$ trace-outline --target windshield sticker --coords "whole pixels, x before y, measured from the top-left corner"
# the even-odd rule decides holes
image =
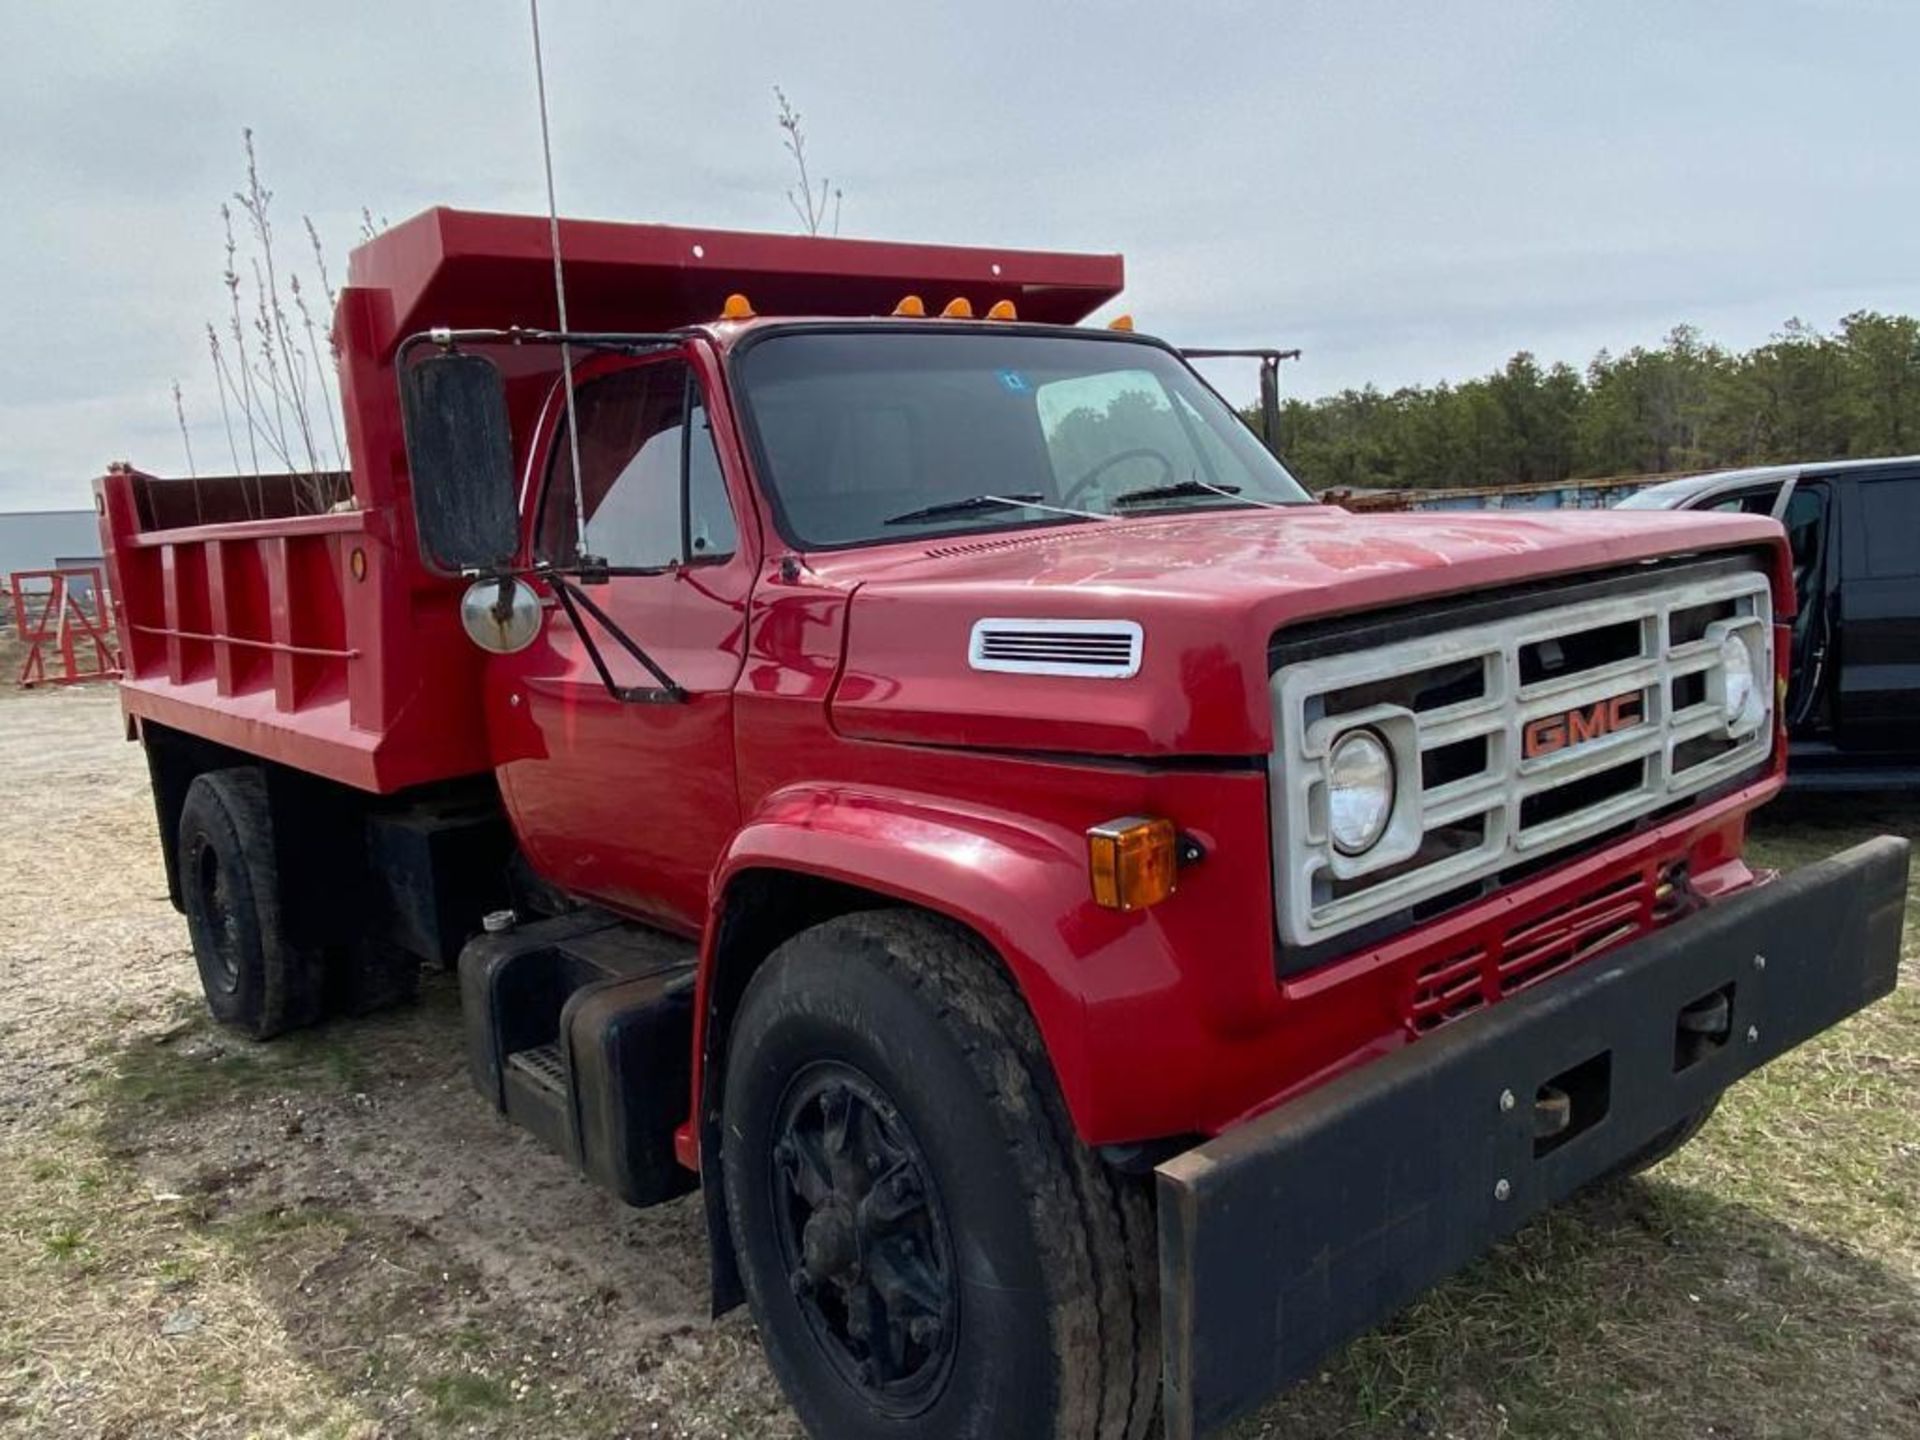
[[[998,377],[1002,385],[1011,395],[1026,395],[1032,393],[1032,384],[1023,373],[1012,369],[1004,369],[998,372]]]

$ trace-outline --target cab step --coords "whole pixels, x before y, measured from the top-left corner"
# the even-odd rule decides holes
[[[568,1082],[565,1061],[558,1043],[554,1043],[519,1051],[508,1056],[508,1070],[524,1078],[530,1088],[548,1091],[558,1097],[565,1097]]]
[[[674,1158],[673,1134],[689,1113],[695,945],[599,910],[582,910],[476,937],[463,948],[459,964],[469,1067],[474,1083],[493,1105],[595,1181],[635,1206],[658,1203],[693,1188],[696,1180]]]

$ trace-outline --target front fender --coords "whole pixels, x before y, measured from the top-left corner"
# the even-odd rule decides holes
[[[795,872],[858,887],[948,916],[978,932],[1001,956],[1035,1018],[1076,1124],[1085,1133],[1089,1072],[1085,998],[1076,963],[1111,942],[1126,920],[1091,906],[1083,834],[1011,812],[898,790],[808,784],[775,791],[737,835],[716,870],[711,888],[714,906],[700,965],[696,1063],[703,1065],[720,918],[735,879],[756,870]]]
[[[714,1117],[706,1077],[722,1036],[708,1034],[718,1004],[730,1003],[739,974],[727,968],[743,913],[737,903],[758,874],[797,872],[925,908],[971,928],[999,954],[1033,1015],[1077,1133],[1089,1145],[1121,1144],[1202,1131],[1272,1090],[1285,1001],[1274,981],[1265,774],[1253,769],[1117,769],[970,756],[901,751],[895,778],[801,782],[768,791],[715,869],[701,966],[695,1084],[704,1106],[681,1149],[694,1164]],[[1087,870],[1084,830],[1115,816],[1166,815],[1204,857],[1182,870],[1178,894],[1144,910],[1118,912],[1094,904]],[[751,938],[754,963],[783,935],[781,921]],[[940,790],[898,782],[924,777]]]

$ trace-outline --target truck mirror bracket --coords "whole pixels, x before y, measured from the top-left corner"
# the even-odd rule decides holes
[[[594,601],[569,579],[549,572],[546,577],[552,585],[561,606],[582,642],[603,686],[611,697],[622,703],[647,704],[685,704],[690,696]],[[658,683],[652,687],[628,687],[617,684],[601,650],[581,614],[582,609],[599,623],[634,661],[643,667]]]

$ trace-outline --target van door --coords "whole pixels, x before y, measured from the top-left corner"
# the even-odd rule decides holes
[[[1787,532],[1796,602],[1785,711],[1789,732],[1795,739],[1820,735],[1829,728],[1832,667],[1833,578],[1841,565],[1831,517],[1831,490],[1823,481],[1804,481],[1784,487],[1773,513]]]
[[[1838,665],[1835,740],[1845,750],[1864,752],[1920,751],[1920,568],[1920,467],[1856,478],[1839,487],[1843,509],[1841,542],[1842,564],[1835,629]]]

